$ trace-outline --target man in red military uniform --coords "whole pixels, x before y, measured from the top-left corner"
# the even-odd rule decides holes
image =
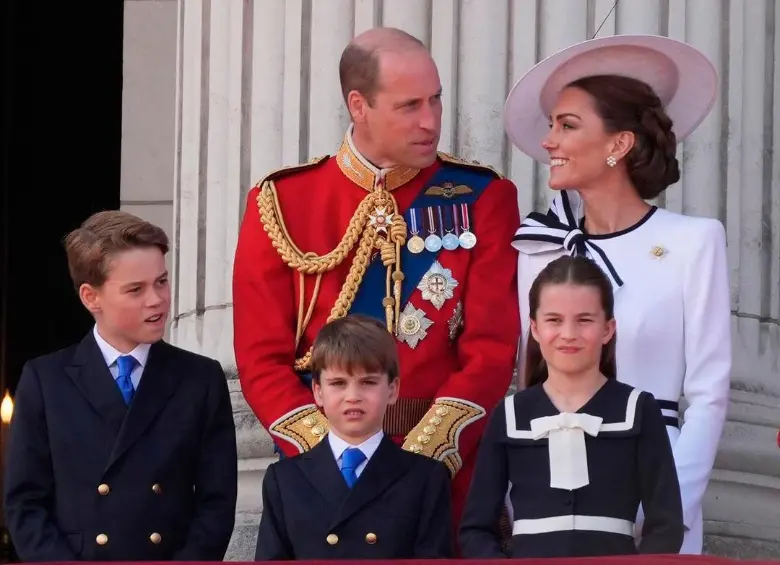
[[[486,416],[504,396],[511,382],[519,335],[519,318],[516,291],[516,257],[510,243],[519,219],[515,186],[491,169],[437,153],[441,119],[441,87],[435,63],[420,41],[398,30],[380,27],[358,36],[345,50],[340,65],[341,86],[353,121],[337,154],[270,173],[250,191],[236,251],[233,282],[235,351],[244,397],[286,457],[311,449],[328,432],[328,422],[316,406],[307,378],[310,349],[317,332],[327,321],[357,312],[380,318],[397,338],[401,365],[400,398],[385,417],[384,431],[407,449],[444,461],[453,476],[453,509],[459,521]]]

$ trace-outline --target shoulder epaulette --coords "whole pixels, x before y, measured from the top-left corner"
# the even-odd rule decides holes
[[[260,181],[256,183],[256,186],[261,187],[266,181],[275,180],[294,173],[304,171],[320,165],[329,159],[330,155],[324,155],[310,159],[308,162],[283,167],[273,171],[264,176]]]
[[[443,161],[458,166],[475,169],[483,171],[488,171],[495,175],[498,179],[505,178],[494,167],[482,164],[477,161],[469,161],[461,159],[447,153],[439,151],[437,156]]]

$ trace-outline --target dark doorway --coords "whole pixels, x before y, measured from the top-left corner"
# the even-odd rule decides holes
[[[0,68],[3,85],[0,89],[0,228],[0,313],[0,370],[2,391],[14,392],[23,364],[30,358],[61,348],[80,339],[92,324],[70,285],[62,243],[63,236],[95,211],[119,207],[120,181],[123,10],[122,0],[101,0],[97,2],[37,2],[29,0],[4,0],[0,2],[2,57]]]

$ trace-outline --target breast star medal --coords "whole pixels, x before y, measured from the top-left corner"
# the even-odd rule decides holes
[[[412,208],[410,211],[410,230],[412,237],[408,240],[407,245],[408,250],[414,254],[418,254],[425,250],[425,242],[419,235],[419,225],[417,219],[417,210]]]
[[[434,323],[427,318],[422,310],[416,309],[409,301],[400,316],[398,328],[398,337],[399,341],[407,343],[413,350],[417,346],[419,342],[427,336],[427,329]]]
[[[421,280],[417,287],[422,293],[422,298],[431,302],[437,310],[440,310],[446,300],[452,298],[454,294],[453,290],[459,284],[453,277],[450,269],[443,268],[439,261],[435,261]]]
[[[369,225],[374,226],[377,232],[387,233],[387,228],[392,225],[392,213],[388,213],[385,207],[376,207],[373,214],[369,215]]]
[[[477,240],[476,235],[470,231],[470,221],[468,207],[464,202],[461,206],[461,221],[462,231],[459,236],[460,245],[465,249],[471,249],[476,246]]]

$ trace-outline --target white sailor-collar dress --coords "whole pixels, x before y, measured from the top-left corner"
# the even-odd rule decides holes
[[[465,558],[505,557],[496,527],[508,484],[514,514],[513,533],[509,553],[512,558],[618,555],[640,553],[678,553],[683,537],[682,508],[677,477],[670,445],[659,406],[650,394],[613,380],[605,383],[584,407],[576,413],[559,413],[540,384],[507,398],[493,413],[482,441],[458,540]],[[638,549],[634,540],[634,521],[640,501],[644,506],[646,515],[643,536]]]
[[[564,254],[587,256],[598,264],[611,280],[615,295],[615,316],[617,323],[617,368],[620,381],[653,394],[663,410],[678,469],[687,534],[681,553],[702,553],[702,501],[713,466],[724,424],[729,400],[731,360],[730,294],[725,229],[717,219],[684,215],[654,207],[635,225],[616,233],[599,235],[588,234],[584,226],[584,204],[577,191],[559,191],[547,213],[531,213],[523,221],[512,243],[518,251],[518,291],[522,332],[519,366],[523,366],[528,337],[529,319],[528,292],[538,273],[551,261]],[[685,425],[679,430],[678,401],[682,395],[686,399]]]

